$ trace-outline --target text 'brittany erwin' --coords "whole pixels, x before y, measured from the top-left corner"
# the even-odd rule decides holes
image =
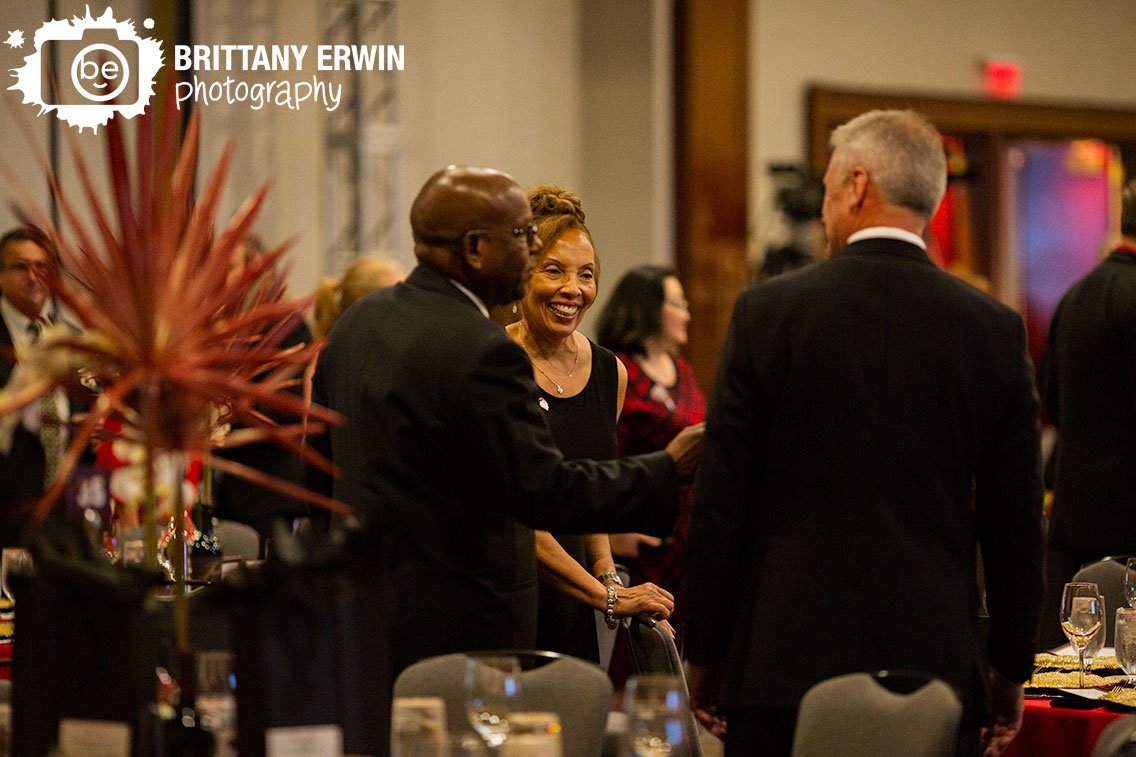
[[[174,45],[174,70],[215,71],[303,71],[309,45],[277,45],[222,44],[218,45]],[[315,46],[316,70],[325,71],[358,70],[378,71],[393,70],[402,71],[405,67],[405,51],[403,45],[353,45],[328,44]]]

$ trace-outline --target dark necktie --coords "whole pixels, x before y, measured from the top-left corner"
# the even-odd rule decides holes
[[[56,393],[53,389],[41,398],[41,410],[39,438],[45,454],[44,489],[48,488],[53,480],[61,458],[63,445],[61,420],[56,401]],[[40,321],[31,321],[28,326],[28,333],[32,343],[37,343],[42,335],[43,325]]]

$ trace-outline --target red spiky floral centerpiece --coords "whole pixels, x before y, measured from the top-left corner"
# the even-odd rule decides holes
[[[85,331],[79,336],[57,331],[42,339],[20,359],[20,379],[0,394],[0,417],[14,413],[60,386],[74,388],[80,375],[101,388],[90,412],[78,423],[54,480],[33,512],[33,521],[41,521],[61,494],[81,453],[112,416],[121,420],[122,435],[144,446],[146,491],[154,492],[154,462],[160,455],[205,455],[212,466],[315,504],[343,511],[342,504],[219,457],[208,457],[209,450],[269,439],[327,470],[328,464],[302,443],[305,434],[323,431],[336,415],[291,392],[301,371],[311,372],[320,343],[284,349],[277,346],[309,304],[309,299],[285,299],[283,277],[272,274],[289,241],[252,260],[235,274],[229,268],[266,197],[267,182],[218,229],[216,215],[234,149],[228,144],[206,181],[194,193],[200,126],[196,113],[180,137],[178,114],[167,91],[161,118],[154,120],[150,109],[136,120],[132,160],[117,118],[108,123],[106,133],[109,196],[100,192],[73,135],[66,131],[79,188],[75,198],[63,190],[41,150],[39,158],[63,220],[59,225],[25,193],[17,206],[21,219],[46,231],[56,245],[61,271],[48,283],[55,296],[80,319]],[[143,501],[148,566],[156,567],[157,529],[151,495]],[[184,534],[184,505],[174,506],[175,535]],[[294,422],[275,424],[263,411],[294,418]],[[242,427],[229,435],[218,433],[231,421]],[[174,575],[185,582],[184,564]]]

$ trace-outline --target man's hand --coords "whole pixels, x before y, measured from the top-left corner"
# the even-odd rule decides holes
[[[980,738],[984,757],[999,757],[1013,740],[1021,728],[1024,714],[1024,685],[1011,682],[991,667],[988,676],[990,699],[990,705],[992,716],[990,725],[982,729]]]
[[[674,462],[679,480],[688,480],[693,476],[700,456],[701,445],[705,427],[705,421],[687,427],[678,433],[667,445],[665,449]]]
[[[662,539],[648,535],[636,533],[609,534],[610,547],[613,557],[636,561],[640,556],[641,546],[656,547],[662,545]]]
[[[687,679],[691,709],[699,723],[719,739],[723,739],[727,731],[726,719],[718,713],[717,699],[718,693],[719,671],[716,665],[709,666],[691,665],[687,672]]]

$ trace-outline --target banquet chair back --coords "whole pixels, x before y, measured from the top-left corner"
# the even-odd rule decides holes
[[[647,616],[641,615],[625,621],[628,641],[628,646],[636,673],[661,673],[676,676],[681,682],[683,693],[689,698],[681,659],[672,636],[663,626]],[[690,757],[702,757],[702,751],[698,724],[691,711],[687,720],[687,730],[691,737],[687,741]],[[678,755],[684,753],[680,749]]]
[[[1123,716],[1108,724],[1100,734],[1092,753],[1092,757],[1136,757],[1136,716]]]
[[[573,657],[547,652],[502,651],[485,653],[515,655],[521,660],[521,693],[523,706],[526,711],[552,712],[558,715],[561,722],[563,757],[594,757],[600,753],[603,743],[605,725],[613,688],[608,676],[596,665]],[[477,656],[477,652],[442,655],[421,660],[402,671],[394,683],[394,697],[438,696],[445,700],[448,729],[455,731],[466,729],[465,676],[467,660]]]
[[[256,560],[261,558],[261,548],[259,535],[255,528],[240,522],[222,519],[217,519],[214,532],[220,542],[224,558],[237,557],[244,560]]]
[[[1125,565],[1124,558],[1106,557],[1102,559],[1086,564],[1072,577],[1071,581],[1096,583],[1103,599],[1106,619],[1114,617],[1116,608],[1127,607],[1124,590]],[[1106,622],[1102,628],[1103,637],[1102,645],[1111,645],[1110,623]]]
[[[600,667],[605,670],[609,669],[619,631],[618,628],[609,628],[607,624],[606,613],[595,609],[595,617]],[[624,586],[630,586],[631,582],[629,568],[619,563],[615,563],[615,570]]]
[[[860,673],[837,676],[818,683],[807,691],[801,702],[791,757],[826,757],[837,753],[846,757],[950,757],[955,754],[962,705],[954,690],[944,682],[921,673]]]

